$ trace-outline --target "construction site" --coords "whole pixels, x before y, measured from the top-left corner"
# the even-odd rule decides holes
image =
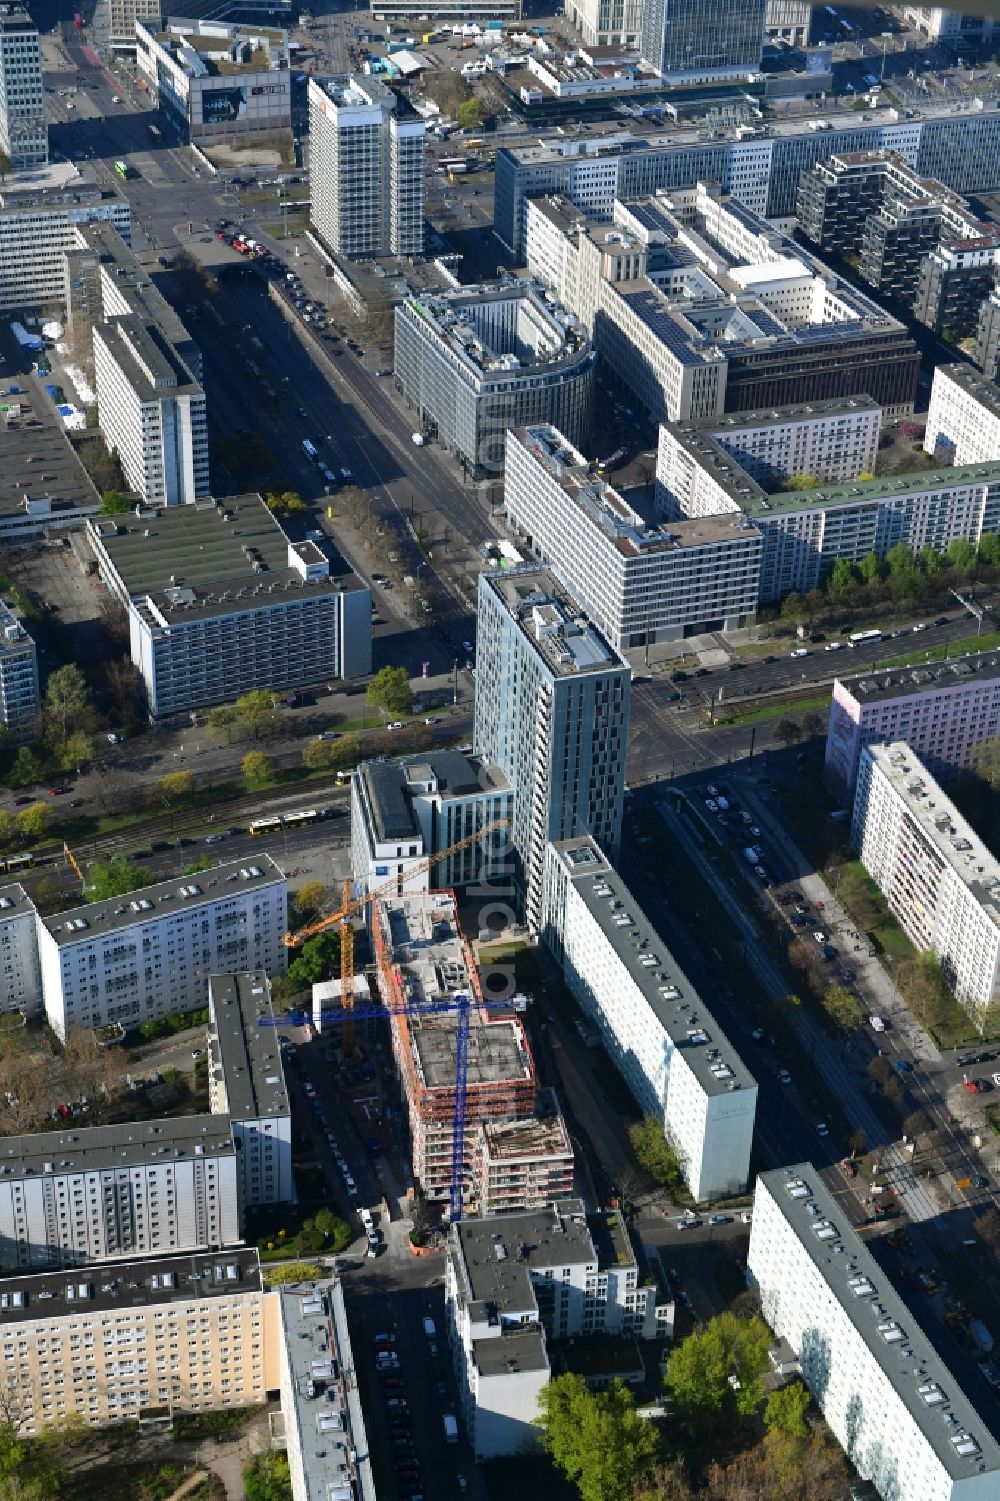
[[[381,998],[389,1014],[393,1053],[405,1096],[412,1142],[414,1175],[429,1201],[457,1204],[459,1192],[463,1214],[535,1207],[571,1189],[574,1159],[567,1131],[550,1090],[539,1093],[535,1064],[523,1022],[512,1007],[484,1002],[474,957],[460,925],[455,897],[449,890],[410,896],[386,896],[373,902],[372,936]],[[456,997],[469,999],[464,1010],[456,1006]]]

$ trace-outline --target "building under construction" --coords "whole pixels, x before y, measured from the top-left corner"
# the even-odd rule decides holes
[[[382,1000],[394,1013],[390,1026],[396,1063],[406,1096],[413,1149],[413,1173],[430,1201],[449,1201],[452,1174],[459,1019],[456,1009],[418,1017],[401,1013],[402,1008],[467,995],[471,1002],[467,1056],[465,1126],[463,1149],[463,1202],[466,1212],[478,1212],[503,1189],[508,1207],[525,1208],[552,1199],[552,1181],[565,1182],[568,1135],[552,1098],[545,1103],[546,1115],[535,1115],[538,1092],[535,1065],[523,1024],[514,1009],[485,1008],[474,958],[460,927],[453,892],[443,891],[376,901],[372,931]],[[551,1148],[551,1169],[540,1164]],[[570,1150],[568,1181],[572,1182],[572,1155]]]

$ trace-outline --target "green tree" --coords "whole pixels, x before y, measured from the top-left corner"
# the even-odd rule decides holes
[[[363,742],[361,736],[355,732],[349,732],[342,735],[339,740],[335,743],[336,763],[339,768],[354,767],[362,756],[363,748]]]
[[[367,688],[367,701],[380,710],[387,716],[405,715],[410,713],[412,708],[412,693],[406,668],[387,666],[376,673]]]
[[[202,853],[197,856],[185,866],[184,875],[193,875],[205,870],[211,869],[213,863],[211,857],[206,853]]]
[[[272,733],[277,729],[280,719],[280,701],[277,694],[268,690],[253,690],[238,699],[233,707],[238,721],[254,740]]]
[[[82,767],[92,760],[92,745],[90,737],[83,730],[77,729],[68,734],[63,742],[55,747],[55,758],[61,770],[66,771]]]
[[[271,770],[270,758],[263,751],[250,751],[243,757],[241,765],[243,777],[247,784],[262,784],[269,778]]]
[[[962,538],[956,538],[948,546],[945,554],[949,564],[965,573],[973,569],[977,560],[977,551],[973,544]]]
[[[123,855],[116,855],[107,860],[93,863],[88,867],[85,893],[89,901],[99,901],[127,894],[153,882],[153,876],[149,870],[134,863]]]
[[[292,1488],[289,1463],[286,1455],[276,1451],[266,1450],[256,1456],[243,1471],[243,1481],[245,1501],[292,1501]],[[273,1282],[276,1278],[269,1276],[269,1281]]]
[[[902,1134],[911,1142],[929,1133],[932,1128],[931,1120],[923,1110],[917,1109],[906,1116],[902,1123]]]
[[[267,1265],[263,1270],[264,1278],[269,1287],[316,1280],[323,1276],[323,1268],[319,1263],[300,1261],[287,1261],[277,1265]]]
[[[304,883],[294,895],[294,900],[297,911],[304,922],[313,921],[323,909],[326,898],[326,887],[322,881],[315,879]]]
[[[866,584],[871,585],[880,581],[882,570],[881,564],[876,554],[872,552],[864,556],[858,564],[858,572],[862,581]]]
[[[764,1422],[768,1430],[778,1430],[803,1439],[809,1432],[806,1415],[812,1400],[810,1392],[800,1380],[794,1380],[787,1385],[771,1392],[766,1399],[764,1411]]]
[[[536,1420],[543,1430],[543,1446],[558,1469],[576,1484],[582,1501],[632,1501],[636,1481],[651,1468],[657,1456],[658,1438],[654,1428],[636,1414],[634,1397],[623,1383],[614,1379],[607,1391],[591,1393],[581,1375],[570,1373],[554,1377],[539,1395],[540,1417]]]
[[[195,789],[195,776],[190,770],[179,770],[165,775],[158,780],[155,788],[158,799],[167,807],[174,807],[186,798],[190,797]]]
[[[885,563],[891,575],[905,575],[909,577],[914,574],[916,567],[916,561],[910,548],[904,542],[898,542],[888,549],[885,555]]]
[[[62,741],[66,740],[70,732],[70,728],[87,707],[87,688],[82,672],[73,664],[69,664],[52,672],[47,683],[44,704],[46,720],[52,732]]]
[[[0,808],[0,853],[8,853],[18,841],[19,830],[15,815],[9,810]]]
[[[640,1121],[629,1126],[630,1145],[640,1166],[667,1192],[676,1193],[683,1185],[683,1174],[676,1154],[666,1138],[660,1121],[656,1116],[647,1115]]]
[[[855,571],[851,562],[843,557],[836,561],[827,581],[827,591],[831,599],[840,604],[845,603],[850,597],[855,585],[856,579]]]
[[[305,941],[289,965],[288,976],[300,990],[333,977],[339,964],[340,948],[339,935],[331,928]]]
[[[1000,567],[1000,535],[993,533],[983,533],[980,539],[978,553],[979,562],[991,567]]]
[[[942,558],[940,552],[932,546],[926,545],[921,550],[919,558],[921,570],[926,578],[933,579],[939,574],[942,566]]]
[[[43,766],[39,757],[29,746],[21,746],[14,759],[8,779],[13,787],[20,787],[36,785],[41,781],[43,774]]]
[[[274,514],[285,517],[307,513],[309,508],[296,491],[287,491],[279,492],[271,491],[267,493],[265,502],[269,510]]]
[[[481,105],[475,97],[464,100],[457,108],[457,122],[460,128],[466,130],[475,130],[481,123]]]
[[[768,1366],[768,1351],[771,1341],[770,1331],[759,1315],[744,1319],[727,1310],[687,1337],[670,1356],[664,1383],[673,1399],[676,1411],[693,1435],[697,1436],[723,1430],[734,1418],[751,1416],[759,1407],[764,1395],[763,1379]]]
[[[45,832],[49,818],[49,806],[38,800],[18,812],[16,819],[18,830],[25,839],[37,839]]]
[[[826,733],[826,720],[823,715],[815,711],[810,711],[804,717],[802,724],[803,732],[806,738],[814,738]]]
[[[803,491],[818,488],[819,480],[815,474],[808,472],[798,472],[789,475],[785,488],[789,491]]]
[[[864,1011],[861,1003],[852,991],[841,985],[833,985],[826,990],[822,997],[821,1004],[824,1012],[837,1029],[846,1033],[854,1030],[864,1023]]]
[[[132,510],[134,503],[127,494],[120,490],[114,489],[107,489],[103,492],[100,510],[101,515],[111,515],[124,514]]]
[[[796,591],[792,591],[784,597],[781,603],[780,613],[782,620],[796,623],[802,620],[805,614],[805,606],[803,596]]]
[[[973,748],[972,757],[977,774],[995,791],[1000,790],[1000,738],[994,737],[983,741]]]
[[[775,733],[778,739],[786,748],[800,740],[802,736],[802,728],[797,722],[786,718],[780,718],[775,727]]]
[[[308,742],[302,753],[303,764],[310,770],[316,771],[327,770],[337,764],[337,743],[317,737]]]

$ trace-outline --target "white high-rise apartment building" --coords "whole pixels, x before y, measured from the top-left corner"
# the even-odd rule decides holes
[[[642,0],[568,0],[565,13],[587,46],[635,47],[638,42],[642,20]]]
[[[313,187],[310,222],[332,253],[352,261],[390,255],[411,256],[423,253],[423,168],[424,120],[406,109],[400,97],[374,77],[349,76],[322,80],[310,79],[308,89]]]
[[[1000,389],[970,364],[937,365],[934,374],[923,447],[942,462],[956,466],[996,461],[1000,456]]]
[[[40,711],[40,695],[36,646],[20,618],[4,600],[0,597],[0,728],[10,732],[28,729],[35,725]]]
[[[114,1264],[113,1275],[52,1272],[0,1280],[0,1347],[6,1388],[14,1400],[19,1432],[34,1437],[51,1423],[73,1414],[95,1428],[136,1420],[153,1409],[174,1414],[262,1404],[279,1386],[279,1343],[277,1295],[264,1291],[257,1249],[236,1249],[222,1253],[165,1257]]]
[[[533,1445],[537,1436],[531,1425],[538,1414],[538,1396],[551,1374],[546,1339],[565,1339],[607,1333],[653,1338],[658,1334],[657,1288],[649,1279],[640,1284],[639,1268],[619,1211],[588,1216],[580,1199],[565,1199],[532,1211],[455,1221],[450,1228],[445,1269],[446,1314],[461,1412],[477,1461],[513,1454]]]
[[[292,1166],[290,1109],[267,975],[262,971],[209,976],[210,1048],[209,1096],[212,1111],[230,1118],[240,1166],[242,1204],[248,1209],[295,1200]]]
[[[9,1274],[22,1270],[48,1270],[141,1255],[167,1254],[236,1245],[242,1240],[239,1165],[229,1117],[191,1116],[3,1138],[0,1142],[0,1266]]]
[[[945,782],[974,762],[977,747],[1000,734],[1000,655],[995,652],[954,658],[905,669],[872,669],[834,681],[824,762],[830,787],[841,796],[853,798],[862,747],[875,742],[904,741],[935,776]]]
[[[44,107],[42,64],[38,28],[26,11],[16,4],[2,4],[0,8],[0,151],[6,153],[14,170],[39,168],[48,161],[48,143]]]
[[[214,973],[262,969],[270,975],[284,972],[288,955],[281,938],[287,927],[287,889],[285,877],[268,854],[260,854],[253,863],[231,862],[187,878],[176,878],[120,896],[36,920],[45,1009],[49,1023],[62,1040],[69,1026],[102,1027],[118,1021],[127,1028],[204,1006],[207,978]]]
[[[606,1049],[643,1112],[661,1120],[695,1201],[709,1201],[743,1192],[747,1185],[758,1085],[695,990],[593,839],[577,839],[549,845],[546,857],[542,935],[578,1002],[599,1027]]]
[[[507,432],[504,477],[504,506],[508,524],[545,564],[551,566],[617,651],[705,631],[732,630],[753,622],[757,608],[762,540],[760,532],[735,514],[652,526],[591,468],[581,453],[553,426],[515,427]]]
[[[894,1288],[811,1163],[802,1163],[762,1174],[757,1181],[747,1267],[748,1277],[760,1292],[763,1318],[796,1354],[802,1374],[833,1433],[862,1477],[871,1480],[883,1501],[992,1501],[1000,1489],[1000,1446]]]
[[[589,834],[613,855],[620,842],[631,674],[628,664],[583,616],[580,605],[550,571],[536,566],[504,572],[484,572],[479,575],[474,751],[499,767],[512,785],[511,843],[515,881],[528,925],[537,931],[542,919],[542,893],[546,844]]]
[[[188,504],[209,494],[209,457],[205,394],[156,325],[129,314],[93,327],[95,377],[102,430],[109,449],[117,449],[128,485],[149,505],[164,506]]]
[[[0,887],[0,1012],[17,1010],[27,1016],[39,1013],[42,1001],[41,980],[36,932],[36,908],[22,886],[16,883]]]
[[[852,843],[867,871],[886,897],[890,908],[918,950],[931,949],[938,955],[954,994],[982,1032],[992,1007],[1000,1000],[1000,865],[907,745],[897,742],[865,746],[860,756],[851,830]]]
[[[112,185],[98,185],[90,162],[81,169],[66,162],[48,165],[41,185],[35,181],[36,173],[0,183],[0,310],[18,314],[25,308],[47,309],[66,305],[65,253],[82,245],[77,225],[106,222],[114,226],[127,244],[130,240],[130,201]]]

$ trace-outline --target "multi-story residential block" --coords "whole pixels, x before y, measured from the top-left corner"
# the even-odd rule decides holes
[[[959,1001],[982,1032],[1000,996],[1000,862],[992,855],[907,744],[898,741],[866,746],[860,754],[851,826],[852,843],[870,876],[886,897],[889,907],[918,950],[933,950],[940,958],[945,976]]]
[[[966,462],[950,469],[944,455],[940,468],[834,485],[767,492],[715,436],[716,424],[673,422],[661,426],[657,467],[657,512],[665,518],[709,516],[738,511],[763,534],[760,576],[760,603],[773,604],[790,592],[814,589],[841,557],[855,563],[871,552],[881,557],[898,542],[918,552],[927,545],[942,550],[959,537],[977,545],[984,534],[1000,531],[1000,462]]]
[[[875,472],[882,418],[881,408],[867,396],[851,397],[724,415],[708,422],[705,427],[719,443],[763,487],[787,486],[794,476],[808,475],[826,485],[852,481],[864,472]]]
[[[0,183],[0,311],[14,312],[27,308],[47,309],[61,306],[65,299],[65,252],[78,246],[77,227],[98,221],[113,224],[127,244],[130,240],[130,208],[128,199],[112,186],[98,185],[89,164],[83,171],[65,162],[51,164],[44,174],[35,172]]]
[[[450,1226],[445,1271],[445,1290],[449,1335],[463,1421],[477,1461],[511,1455],[537,1442],[538,1396],[551,1376],[547,1340],[566,1340],[588,1335],[628,1333],[651,1339],[656,1333],[656,1287],[651,1281],[640,1286],[639,1271],[626,1228],[617,1210],[588,1216],[580,1199],[565,1199],[533,1212],[459,1220]]]
[[[707,631],[736,629],[754,621],[759,593],[761,534],[742,517],[722,516],[652,527],[598,474],[560,432],[547,424],[508,430],[504,486],[504,506],[507,523],[543,563],[550,565],[610,644],[619,651]]]
[[[208,991],[210,1021],[209,1066],[209,1099],[212,1112],[228,1116],[238,1153],[242,1203],[246,1209],[292,1201],[296,1198],[292,1167],[290,1108],[267,976],[263,970],[209,976]]]
[[[554,1090],[540,1090],[536,1100],[534,1114],[526,1118],[481,1121],[476,1131],[475,1175],[478,1191],[479,1214],[486,1216],[510,1213],[546,1204],[573,1194],[575,1166],[574,1150]]]
[[[88,369],[93,366],[93,329],[97,325],[117,317],[136,316],[142,323],[155,323],[181,364],[199,384],[202,379],[202,358],[200,349],[171,304],[151,281],[149,274],[111,222],[95,221],[77,226],[74,246],[64,252],[64,287],[61,301],[66,311],[66,326],[75,357]]]
[[[980,305],[975,344],[974,361],[988,379],[995,382],[1000,374],[1000,287],[995,286],[988,296]]]
[[[675,1150],[692,1196],[700,1201],[732,1196],[746,1189],[757,1096],[757,1083],[593,839],[579,839],[550,844],[547,851],[542,936],[584,1012],[597,1024],[608,1052],[644,1114],[656,1116]]]
[[[135,37],[137,69],[149,83],[151,98],[158,102],[183,139],[210,147],[235,140],[252,144],[255,136],[291,131],[292,78],[286,32],[278,28],[207,21],[170,19],[165,21],[136,19]]]
[[[425,124],[401,96],[371,76],[309,80],[308,91],[313,181],[310,215],[313,227],[331,252],[349,261],[391,255],[411,256],[423,254],[423,152]]]
[[[0,887],[0,1012],[17,1010],[26,1016],[36,1014],[41,1010],[42,1000],[41,980],[36,933],[36,907],[19,882]]]
[[[162,1257],[114,1264],[113,1274],[52,1272],[0,1280],[0,1342],[6,1382],[19,1431],[33,1437],[50,1424],[73,1414],[94,1428],[163,1415],[262,1404],[280,1386],[276,1295],[264,1292],[257,1249],[235,1249],[221,1253]]]
[[[48,142],[45,115],[41,51],[37,25],[19,4],[0,4],[0,147],[15,171],[43,167],[48,161]]]
[[[643,7],[640,42],[641,55],[661,74],[665,82],[712,82],[729,78],[748,77],[760,71],[768,0],[693,0],[647,0]]]
[[[209,975],[262,969],[269,974],[284,973],[287,954],[281,939],[287,927],[287,888],[284,876],[269,855],[260,854],[254,863],[227,862],[186,880],[175,878],[114,898],[37,919],[37,935],[46,1018],[61,1039],[72,1026],[101,1027],[118,1021],[127,1028],[203,1006]]]
[[[966,200],[935,180],[920,177],[897,152],[836,153],[801,177],[795,204],[801,231],[820,247],[858,258],[860,278],[897,301],[912,306],[917,319],[940,332],[945,329],[957,339],[975,333],[982,301],[989,295],[1000,260],[1000,229],[978,218]]]
[[[239,1163],[228,1116],[190,1116],[3,1138],[0,1148],[0,1266],[7,1272],[71,1267],[144,1255],[161,1255],[238,1245],[242,1238],[242,1200]]]
[[[569,0],[564,12],[587,46],[635,47],[639,43],[642,20],[642,0]]]
[[[765,33],[768,38],[782,40],[792,46],[803,47],[808,45],[812,13],[811,0],[768,0],[765,18]]]
[[[529,201],[525,214],[527,263],[534,274],[547,277],[592,334],[597,351],[656,419],[710,418],[719,414],[866,394],[896,417],[913,409],[920,357],[904,326],[733,195],[724,195],[717,184],[701,182],[644,199],[613,204],[613,228],[603,220],[584,221],[565,199]]]
[[[394,374],[398,388],[414,411],[420,428],[460,459],[468,476],[477,479],[502,473],[507,428],[525,423],[550,422],[577,443],[586,437],[591,417],[595,355],[584,328],[562,308],[546,299],[542,286],[512,280],[498,286],[465,286],[441,294],[412,296],[396,308]]]
[[[546,568],[526,567],[506,572],[483,572],[479,577],[477,640],[477,684],[473,741],[476,752],[501,768],[512,785],[511,851],[514,880],[528,925],[537,932],[542,918],[542,894],[546,844],[589,834],[614,858],[620,842],[631,673],[628,665],[583,614],[579,602]]]
[[[383,1002],[393,1010],[390,1038],[406,1101],[413,1152],[413,1173],[430,1200],[449,1201],[455,1149],[456,1065],[459,1019],[454,997],[464,994],[470,998],[465,1101],[466,1127],[461,1168],[463,1203],[471,1210],[479,1208],[485,1196],[498,1190],[501,1175],[477,1131],[485,1123],[517,1122],[527,1137],[536,1112],[538,1083],[530,1046],[521,1017],[508,1007],[494,1011],[484,1005],[478,972],[458,920],[454,894],[441,892],[376,901],[371,929]],[[537,1162],[533,1171],[510,1176],[504,1186],[512,1196],[519,1190],[518,1209],[531,1206],[545,1176]],[[534,1139],[536,1157],[550,1155],[552,1172],[558,1177],[565,1165],[565,1135],[540,1129]],[[442,1001],[451,1003],[448,1010],[434,1010]]]
[[[118,452],[127,485],[149,506],[185,505],[209,494],[209,459],[205,394],[157,326],[131,314],[114,318],[93,328],[94,365],[101,424],[107,447]]]
[[[801,1372],[833,1433],[861,1477],[871,1480],[883,1501],[987,1501],[1000,1483],[1000,1447],[931,1339],[917,1321],[811,1162],[763,1173],[757,1181],[747,1266],[748,1278],[760,1293],[763,1318],[796,1355]]]
[[[40,710],[40,695],[36,646],[17,612],[0,596],[0,727],[9,734],[17,735],[36,727]]]
[[[831,789],[850,803],[853,799],[861,751],[869,744],[903,740],[937,779],[945,783],[974,763],[977,747],[1000,734],[1000,657],[995,652],[958,657],[905,669],[872,669],[835,681],[832,693],[825,758],[826,777]]]
[[[904,5],[902,17],[934,43],[939,43],[966,59],[975,58],[983,47],[993,42],[1000,30],[1000,23],[982,8],[983,13],[977,14],[941,6]]]
[[[957,466],[992,463],[1000,458],[1000,391],[994,383],[966,364],[939,365],[935,367],[923,447],[940,462]]]
[[[745,205],[772,219],[793,215],[800,174],[838,152],[895,150],[922,176],[937,178],[959,194],[993,191],[1000,185],[1000,111],[971,108],[937,116],[930,111],[902,120],[895,110],[872,110],[862,122],[856,113],[829,111],[822,120],[768,120],[767,129],[748,134],[747,125],[738,124],[713,132],[715,139],[706,141],[700,121],[665,129],[650,137],[643,122],[586,128],[523,146],[503,148],[497,152],[495,191],[495,231],[521,264],[525,264],[525,199],[534,194],[562,194],[590,218],[611,220],[615,200],[629,201],[657,191],[689,187],[697,181],[713,181]]]
[[[279,1356],[281,1407],[293,1501],[377,1501],[372,1466],[341,1281],[334,1279],[283,1286],[277,1294],[280,1320]]]
[[[131,657],[141,676],[150,714],[159,717],[233,700],[252,689],[280,690],[366,674],[371,668],[371,594],[344,561],[311,541],[292,543],[259,495],[249,494],[114,518],[96,518],[87,528],[103,580],[129,613]]]
[[[351,843],[353,876],[363,889],[371,889],[396,876],[398,895],[411,895],[438,889],[464,888],[493,879],[498,861],[492,857],[498,841],[490,836],[438,861],[432,868],[409,875],[430,858],[491,823],[511,816],[511,787],[500,768],[456,750],[437,750],[396,761],[364,761],[353,773],[351,787]],[[499,840],[502,861],[507,841]]]

